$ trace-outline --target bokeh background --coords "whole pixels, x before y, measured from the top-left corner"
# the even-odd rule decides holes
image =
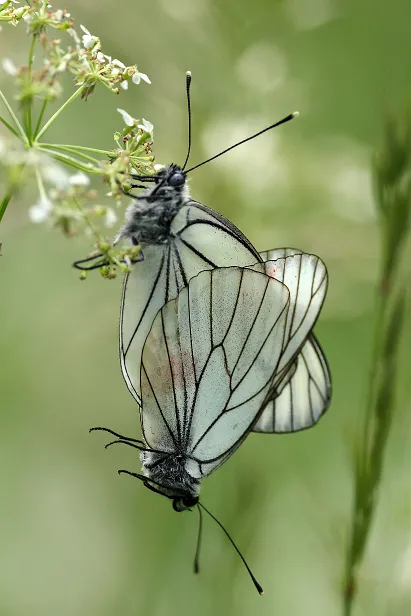
[[[96,275],[81,283],[70,264],[90,250],[86,240],[67,240],[57,232],[29,222],[27,208],[38,199],[34,193],[11,203],[1,226],[3,249],[0,267],[0,614],[6,616],[229,615],[262,614],[333,616],[341,613],[341,591],[353,493],[353,456],[355,436],[364,407],[372,337],[375,280],[378,274],[379,239],[371,185],[370,156],[380,137],[382,116],[386,107],[405,104],[411,77],[411,12],[408,0],[253,0],[166,0],[109,2],[71,0],[67,5],[75,20],[103,39],[104,51],[147,73],[153,81],[116,96],[102,90],[86,102],[77,101],[50,134],[56,142],[112,147],[112,133],[120,127],[117,105],[155,125],[155,152],[158,163],[183,161],[186,150],[185,70],[193,71],[193,164],[298,108],[300,117],[192,173],[191,194],[229,217],[260,250],[287,245],[315,252],[326,261],[330,277],[329,294],[316,331],[327,354],[334,378],[334,398],[329,412],[314,430],[290,436],[252,435],[229,462],[203,484],[202,500],[230,531],[265,589],[264,599],[257,595],[238,557],[216,525],[206,518],[200,576],[191,573],[198,523],[197,512],[175,515],[168,501],[149,492],[130,477],[116,475],[118,467],[139,471],[138,452],[120,447],[104,451],[104,434],[87,434],[90,426],[101,425],[139,436],[138,410],[122,379],[116,352],[121,279],[107,281]],[[387,453],[377,518],[361,571],[357,615],[410,615],[411,611],[411,555],[410,406],[407,386],[410,334],[404,333],[403,367],[395,419]],[[7,26],[0,35],[0,54],[23,64],[28,50],[23,36]]]

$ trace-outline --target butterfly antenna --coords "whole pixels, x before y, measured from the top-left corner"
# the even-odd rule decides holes
[[[186,77],[186,94],[187,100],[188,122],[188,148],[186,158],[182,170],[184,170],[188,162],[190,156],[191,148],[191,99],[190,95],[191,79],[191,72],[187,70]]]
[[[198,502],[198,504],[220,527],[228,538],[229,540],[240,557],[248,572],[256,588],[260,595],[263,595],[264,593],[263,589],[256,579],[246,561],[239,549],[225,528],[217,518],[202,504]]]
[[[299,112],[293,112],[284,118],[249,137],[248,137],[229,147],[219,153],[197,165],[189,169],[185,172],[186,174],[219,157],[233,149],[259,136],[264,133],[289,121],[299,115]]]
[[[203,522],[202,511],[199,505],[197,507],[199,514],[199,528],[198,532],[196,549],[194,561],[194,573],[197,574],[199,573],[199,560],[201,545],[202,534],[203,526]]]

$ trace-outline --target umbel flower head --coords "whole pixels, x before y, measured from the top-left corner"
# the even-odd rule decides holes
[[[100,38],[81,25],[79,31],[75,30],[73,16],[65,9],[55,9],[45,0],[27,0],[26,6],[20,6],[16,0],[0,3],[0,21],[15,25],[25,22],[30,41],[27,65],[17,66],[12,58],[6,57],[1,62],[3,69],[16,85],[15,99],[20,103],[16,113],[2,93],[3,101],[12,121],[1,121],[10,131],[11,139],[5,139],[0,145],[8,154],[0,159],[6,181],[6,195],[0,205],[0,222],[16,188],[35,179],[37,186],[37,196],[33,198],[29,210],[29,218],[36,223],[44,223],[62,230],[68,237],[81,233],[92,237],[98,249],[110,244],[100,232],[101,227],[111,229],[117,222],[117,212],[130,173],[153,174],[153,158],[152,154],[153,128],[150,122],[133,118],[124,111],[122,119],[127,119],[125,128],[114,135],[115,147],[105,150],[82,145],[45,143],[45,134],[53,124],[78,97],[87,100],[100,83],[116,95],[130,84],[150,83],[148,76],[138,70],[137,65],[128,65],[104,52]],[[47,120],[47,106],[49,101],[60,97],[64,93],[60,77],[67,72],[74,76],[74,92]],[[110,186],[103,200],[89,184],[92,176],[97,176]],[[115,252],[105,249],[116,261]],[[59,37],[49,36],[56,30]]]

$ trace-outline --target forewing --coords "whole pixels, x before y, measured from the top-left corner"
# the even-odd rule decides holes
[[[120,363],[123,376],[130,391],[140,405],[141,400],[140,395],[140,372],[141,354],[143,345],[156,314],[165,303],[167,295],[170,261],[170,251],[168,246],[161,245],[157,246],[148,246],[144,251],[144,260],[135,264],[130,274],[126,275],[123,285],[119,330]]]
[[[234,267],[205,271],[191,280],[187,288],[182,290],[176,299],[164,306],[156,317],[143,350],[141,378],[142,382],[142,426],[145,439],[151,448],[165,450],[172,448],[179,450],[206,468],[206,475],[225,460],[246,435],[265,402],[281,351],[289,302],[288,289],[276,280],[251,270]]]
[[[284,383],[280,383],[278,396],[269,402],[253,428],[253,432],[277,433],[293,432],[308,428],[317,423],[329,406],[331,398],[332,389],[330,372],[323,351],[313,334],[305,343],[297,358],[295,371],[290,371],[290,378],[284,377]]]
[[[201,274],[190,282],[190,317],[193,347],[200,349],[195,356],[196,394],[190,413],[190,419],[187,432],[188,448],[193,458],[206,465],[209,473],[244,438],[264,403],[281,351],[289,296],[286,287],[264,275],[243,268],[224,268]],[[201,342],[206,332],[204,322],[209,330],[207,343],[204,348]],[[210,316],[204,320],[205,312]]]
[[[219,214],[198,203],[191,201],[182,207],[171,223],[169,243],[159,245],[147,246],[143,248],[144,259],[134,265],[131,273],[126,276],[123,288],[120,319],[120,360],[123,376],[130,391],[139,404],[141,404],[140,384],[140,370],[142,349],[155,316],[160,308],[168,301],[177,297],[179,291],[187,285],[189,280],[201,271],[228,265],[246,265],[254,263],[259,260],[258,254],[250,243],[232,223]]]

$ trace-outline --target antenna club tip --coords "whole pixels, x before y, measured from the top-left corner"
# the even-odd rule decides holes
[[[191,78],[192,74],[191,71],[186,71],[186,77],[187,77]]]
[[[258,590],[258,591],[261,597],[262,596],[264,595],[264,590],[262,588]]]
[[[291,114],[293,118],[296,117],[298,117],[300,115],[299,111],[296,111]]]

